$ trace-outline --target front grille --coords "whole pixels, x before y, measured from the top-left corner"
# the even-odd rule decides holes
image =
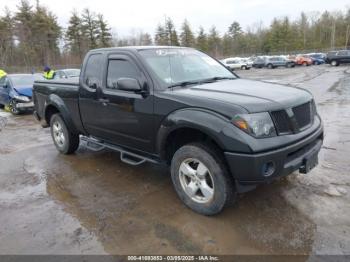
[[[306,103],[292,108],[287,110],[281,110],[270,112],[277,131],[278,135],[290,134],[294,132],[295,133],[302,131],[311,126],[314,120],[316,109],[314,104],[314,100]],[[293,112],[294,121],[290,116]],[[289,116],[287,112],[287,111],[289,112]]]
[[[297,123],[300,130],[302,130],[311,125],[313,118],[312,120],[312,115],[311,102],[309,102],[304,104],[303,104],[292,109]]]
[[[279,111],[275,111],[271,113],[272,117],[276,127],[276,130],[279,135],[291,133],[290,120],[285,110],[281,110]]]

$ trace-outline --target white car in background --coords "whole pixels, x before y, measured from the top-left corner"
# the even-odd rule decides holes
[[[248,64],[245,60],[246,59],[239,58],[235,57],[237,58],[227,58],[220,61],[228,68],[232,70],[238,69],[247,70],[251,68],[251,65]]]

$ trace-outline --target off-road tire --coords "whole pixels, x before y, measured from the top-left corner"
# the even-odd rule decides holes
[[[224,207],[232,204],[235,202],[237,194],[233,178],[229,173],[227,168],[220,153],[211,146],[201,143],[190,143],[179,148],[174,155],[171,162],[171,175],[174,187],[179,197],[187,207],[198,213],[205,215],[215,215],[222,211]],[[199,203],[190,198],[184,190],[180,181],[180,167],[182,162],[190,158],[197,159],[207,167],[213,180],[213,185],[214,191],[213,196],[209,202],[205,203]]]
[[[71,154],[75,152],[78,149],[79,145],[79,135],[77,134],[72,133],[68,128],[66,124],[60,114],[53,114],[50,120],[50,130],[53,141],[58,151],[63,154]],[[65,140],[63,144],[61,145],[56,141],[54,131],[54,124],[59,123],[62,128],[62,132],[64,136]]]

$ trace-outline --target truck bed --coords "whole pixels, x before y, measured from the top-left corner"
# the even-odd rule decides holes
[[[64,104],[70,115],[74,125],[79,131],[83,131],[83,130],[80,118],[79,105],[78,101],[79,95],[79,78],[70,78],[72,79],[52,80],[45,80],[35,81],[33,88],[33,98],[35,106],[35,113],[39,120],[46,120],[45,111],[45,106],[54,102],[56,105]]]

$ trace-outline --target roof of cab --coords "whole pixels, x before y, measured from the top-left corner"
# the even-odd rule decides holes
[[[138,51],[139,50],[158,49],[192,49],[189,47],[171,46],[126,46],[122,47],[117,47],[103,48],[90,50],[90,52],[96,52],[105,51],[103,52],[109,51],[128,50]]]

